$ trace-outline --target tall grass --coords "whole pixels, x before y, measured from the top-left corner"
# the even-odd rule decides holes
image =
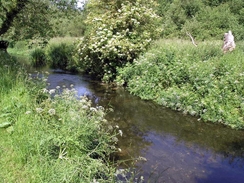
[[[47,60],[46,55],[44,50],[40,48],[37,48],[33,50],[30,55],[31,59],[31,65],[34,67],[43,67],[47,65]]]
[[[76,68],[72,66],[74,62],[73,59],[74,46],[73,44],[61,43],[59,44],[51,44],[47,47],[46,52],[48,61],[51,68],[74,71],[78,70]]]
[[[81,97],[78,101],[75,89],[60,88],[58,85],[56,89],[47,90],[45,82],[46,78],[42,74],[35,78],[30,76],[8,55],[4,53],[0,53],[0,67],[1,71],[0,84],[1,88],[0,93],[0,106],[0,180],[4,182],[90,182],[114,182],[115,178],[114,175],[115,169],[108,160],[110,154],[117,150],[114,146],[116,140],[115,136],[117,132],[109,130],[106,126],[107,122],[104,117],[106,112],[103,107],[92,107],[91,102],[85,97]],[[54,98],[50,98],[54,93],[56,94]]]
[[[218,122],[229,126],[233,128],[240,129],[244,128],[244,75],[244,55],[242,43],[237,43],[237,49],[231,53],[223,54],[221,50],[221,42],[207,42],[199,43],[199,47],[195,47],[189,42],[176,40],[160,40],[153,45],[151,49],[132,64],[128,64],[125,68],[120,69],[117,79],[117,84],[127,84],[127,88],[132,94],[140,96],[142,99],[153,100],[162,105],[191,115],[196,116],[205,121]]]

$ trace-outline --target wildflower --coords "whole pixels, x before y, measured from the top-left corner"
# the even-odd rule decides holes
[[[36,108],[36,112],[39,113],[40,113],[44,110],[41,108]]]
[[[122,151],[119,147],[118,150],[120,153]]]
[[[117,148],[114,146],[109,147],[113,150],[115,150]]]
[[[108,127],[109,130],[113,130],[113,128],[110,124]]]
[[[26,113],[27,115],[31,113],[31,111],[26,111],[25,115]]]
[[[112,139],[114,142],[118,142],[118,138],[117,137],[113,137]]]
[[[51,109],[47,112],[51,115],[55,115],[56,113],[55,109]]]
[[[60,89],[60,86],[56,86],[56,89]]]
[[[82,108],[83,109],[87,109],[89,107],[87,105],[83,105]]]
[[[51,89],[49,92],[49,94],[51,94],[55,93],[55,89]]]
[[[122,130],[120,130],[118,131],[121,137],[122,137],[123,134]]]
[[[48,91],[45,87],[44,89],[42,89],[43,94],[44,93],[48,93]]]
[[[90,111],[95,112],[97,112],[97,109],[93,107],[92,108],[91,106]]]

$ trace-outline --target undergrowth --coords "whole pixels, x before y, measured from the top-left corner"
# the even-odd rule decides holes
[[[46,90],[46,82],[45,73],[37,73],[33,75],[29,75],[25,71],[15,60],[5,53],[0,53],[0,76],[0,94],[1,98],[0,105],[0,180],[4,182],[90,182],[113,182],[117,178],[114,176],[115,168],[109,160],[111,152],[112,153],[118,150],[115,146],[118,132],[115,128],[106,128],[107,122],[104,117],[106,113],[105,109],[101,106],[95,107],[91,107],[91,102],[84,96],[78,98],[74,89],[62,88],[58,86],[54,89]]]
[[[237,49],[230,53],[223,54],[221,50],[221,42],[206,42],[200,43],[198,47],[194,47],[190,42],[175,40],[160,40],[146,53],[143,55],[132,64],[127,64],[127,66],[119,70],[116,82],[120,85],[127,85],[127,88],[132,94],[140,96],[142,99],[153,100],[162,105],[191,115],[196,116],[205,121],[218,122],[236,129],[244,129],[244,65],[244,47],[241,43],[237,44]]]

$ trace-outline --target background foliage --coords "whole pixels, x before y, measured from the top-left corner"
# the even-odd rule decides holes
[[[228,0],[222,1],[218,0],[214,1],[203,0],[205,1],[197,0],[158,0],[159,5],[158,9],[158,13],[162,18],[163,31],[161,36],[165,38],[170,38],[175,37],[186,38],[186,31],[191,32],[193,36],[198,40],[217,39],[222,39],[223,33],[229,30],[233,30],[232,31],[238,40],[239,40],[244,38],[244,22],[243,24],[244,1],[240,0]]]

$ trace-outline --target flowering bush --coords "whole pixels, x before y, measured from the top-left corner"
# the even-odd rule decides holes
[[[78,62],[84,70],[90,74],[107,81],[114,79],[116,72],[116,68],[124,66],[128,62],[132,62],[140,54],[146,50],[149,45],[160,33],[158,24],[159,18],[152,8],[157,5],[154,0],[147,1],[143,0],[129,1],[120,1],[90,0],[87,6],[89,13],[86,22],[88,28],[85,37],[80,40],[78,46],[77,54]]]

